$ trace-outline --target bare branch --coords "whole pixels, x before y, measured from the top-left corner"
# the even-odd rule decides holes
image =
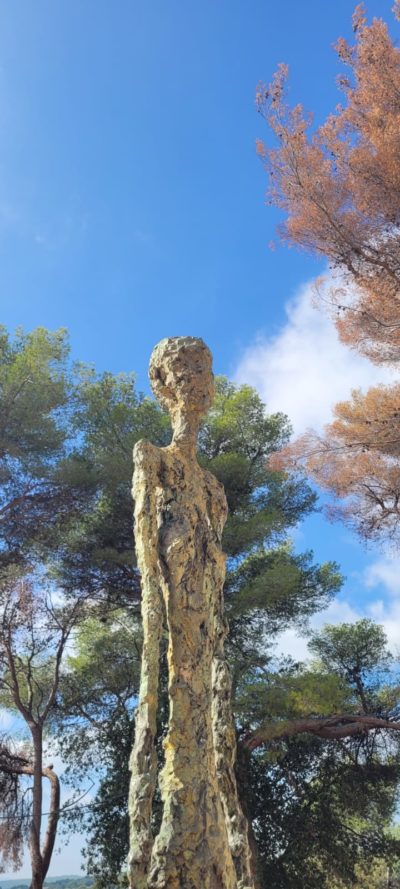
[[[341,714],[323,718],[308,718],[292,720],[273,721],[266,723],[253,733],[246,736],[242,741],[248,750],[253,750],[271,741],[287,739],[303,733],[310,734],[328,740],[337,740],[367,733],[373,730],[379,730],[400,732],[400,722],[393,722],[388,719],[360,714]]]

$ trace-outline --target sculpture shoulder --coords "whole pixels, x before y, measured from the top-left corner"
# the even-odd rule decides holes
[[[133,450],[133,457],[135,465],[151,464],[155,463],[158,464],[161,460],[161,449],[157,447],[150,442],[144,439],[142,439],[135,444]]]
[[[159,482],[161,463],[161,450],[146,440],[140,440],[135,445],[133,451],[133,457],[134,467],[132,483],[132,494],[135,504],[135,510],[136,520],[138,520],[138,515],[143,512],[148,513],[150,509],[150,501],[153,497],[157,488]]]
[[[155,488],[158,482],[161,473],[162,457],[162,450],[145,440],[140,440],[135,445],[133,451],[134,472],[133,473],[133,485],[132,490],[135,499],[141,489]]]

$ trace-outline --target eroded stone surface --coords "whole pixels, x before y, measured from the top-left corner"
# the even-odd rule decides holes
[[[130,814],[131,834],[129,868],[132,889],[253,889],[246,823],[239,805],[234,774],[235,736],[230,704],[230,680],[223,649],[226,632],[222,593],[226,562],[221,550],[221,536],[228,512],[223,488],[213,475],[201,469],[196,459],[198,424],[213,400],[212,355],[202,341],[188,336],[163,340],[154,350],[149,368],[154,394],[170,412],[173,428],[172,445],[159,449],[144,441],[137,443],[134,453],[135,467],[133,486],[137,558],[142,577],[142,601],[144,644],[135,743],[131,758]],[[160,832],[153,842],[150,825],[152,800],[156,785],[155,741],[160,638],[165,625],[168,630],[168,658],[170,711],[168,733],[164,743],[165,763],[159,778],[164,808]]]

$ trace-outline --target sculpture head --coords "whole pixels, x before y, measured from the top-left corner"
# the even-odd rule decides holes
[[[168,410],[174,427],[184,416],[187,422],[192,422],[196,435],[199,420],[208,410],[214,397],[214,380],[212,370],[212,354],[202,339],[191,337],[174,337],[161,340],[155,347],[151,355],[149,371],[150,382],[155,396],[162,406]]]

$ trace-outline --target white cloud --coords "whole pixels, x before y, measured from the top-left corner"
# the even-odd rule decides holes
[[[366,588],[377,591],[379,597],[367,606],[367,614],[384,627],[387,636],[390,649],[397,655],[400,651],[400,557],[389,553],[382,556],[365,569],[363,578]]]
[[[302,286],[294,297],[286,305],[287,322],[275,336],[269,336],[263,331],[245,351],[239,363],[235,376],[238,382],[253,385],[259,392],[271,412],[282,411],[288,415],[297,434],[310,427],[318,429],[331,420],[331,409],[335,402],[349,398],[351,388],[365,388],[380,382],[390,382],[394,377],[388,369],[378,368],[371,363],[340,343],[334,325],[323,311],[318,311],[313,304],[313,283],[309,282]]]
[[[363,615],[353,607],[347,600],[335,598],[326,609],[316,614],[310,621],[310,628],[313,630],[319,630],[326,624],[353,623],[361,618]],[[301,635],[294,629],[289,629],[284,632],[278,637],[277,644],[277,653],[291,656],[296,660],[305,661],[310,659],[310,654],[307,647],[307,638]]]
[[[370,604],[366,609],[367,615],[383,627],[386,634],[390,651],[396,656],[400,656],[400,598],[388,603],[382,599],[378,599]]]
[[[310,627],[314,630],[318,630],[325,624],[352,623],[365,617],[370,618],[383,627],[387,636],[389,649],[396,656],[400,654],[400,557],[393,556],[389,553],[381,556],[375,561],[367,565],[359,579],[366,590],[376,590],[377,598],[354,607],[348,600],[341,598],[334,599],[325,610],[315,615],[310,621]],[[303,661],[309,659],[309,653],[307,649],[307,638],[298,634],[295,629],[290,629],[279,635],[276,653],[290,655],[297,660]]]
[[[364,572],[364,581],[367,588],[372,589],[378,586],[383,586],[387,593],[392,596],[400,598],[400,557],[396,556],[384,555],[376,561],[369,565]]]
[[[8,710],[0,708],[0,731],[6,731],[10,729],[13,723],[14,719],[12,713]]]
[[[276,653],[278,656],[282,655],[289,656],[296,661],[305,662],[309,657],[309,653],[307,647],[307,641],[306,637],[300,635],[293,629],[288,629],[278,636],[277,641]]]
[[[277,334],[269,336],[263,331],[244,352],[235,373],[236,382],[252,384],[258,391],[271,412],[282,411],[288,415],[297,434],[310,427],[320,430],[332,417],[332,408],[336,402],[348,399],[353,388],[365,389],[372,385],[391,382],[394,378],[391,370],[377,367],[340,342],[334,325],[327,315],[315,307],[313,281],[303,285],[286,305],[286,321]],[[326,610],[316,615],[311,621],[312,628],[317,629],[328,623],[352,622],[366,616],[375,619],[385,627],[392,650],[400,646],[400,561],[383,556],[368,566],[360,579],[366,591],[377,589],[376,601],[354,606],[344,598],[335,599]],[[307,639],[290,628],[279,637],[277,650],[300,660],[308,658]],[[327,277],[326,288],[333,282]]]

